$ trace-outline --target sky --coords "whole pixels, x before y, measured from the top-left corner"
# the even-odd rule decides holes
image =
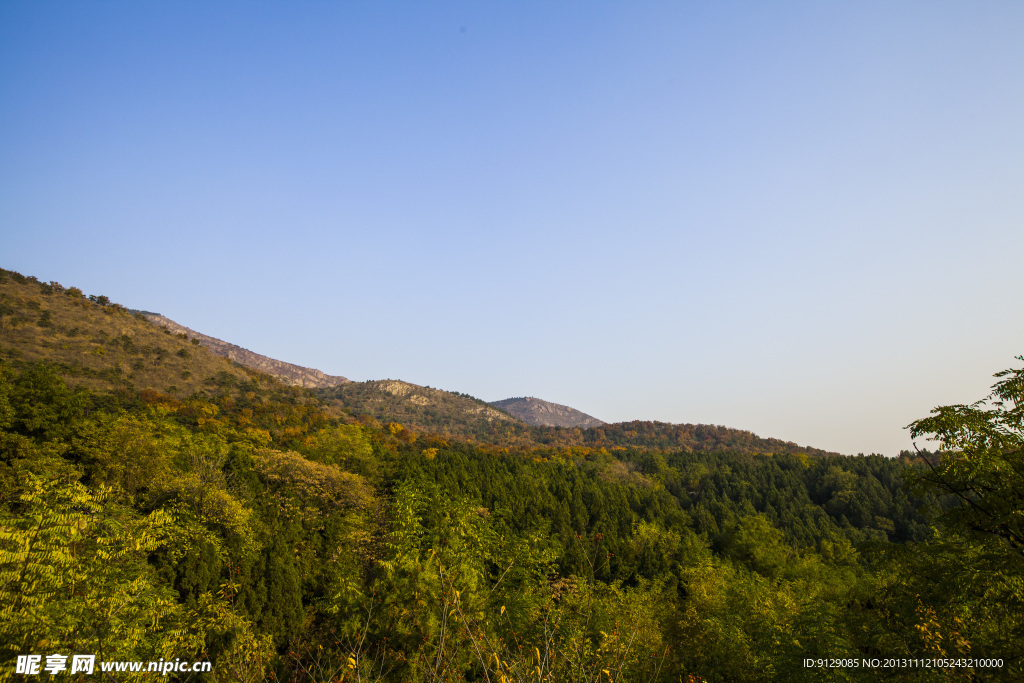
[[[905,426],[938,405],[975,402],[1024,348],[1024,2],[480,2],[8,2],[0,3],[0,266],[147,310],[262,354],[358,380],[393,378],[495,400],[528,395],[571,406],[609,422],[639,419],[723,425],[838,452],[895,454],[912,445]]]

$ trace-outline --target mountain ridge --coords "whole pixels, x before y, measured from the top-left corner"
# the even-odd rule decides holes
[[[359,382],[263,356],[181,325],[157,313],[130,310],[102,296],[85,296],[81,290],[0,269],[0,358],[17,364],[50,363],[77,385],[94,390],[156,391],[184,398],[194,394],[245,393],[257,385],[309,393],[294,400],[319,401],[354,418],[411,427],[398,432],[415,439],[415,432],[488,444],[501,448],[589,448],[705,451],[726,450],[741,453],[785,452],[827,456],[833,453],[724,426],[661,423],[649,421],[607,424],[572,408],[531,397],[505,399],[491,403],[469,395],[389,379]],[[503,407],[517,404],[534,407],[533,425]],[[549,426],[558,415],[576,420],[576,424]]]
[[[259,354],[232,343],[207,335],[184,326],[160,314],[146,311],[138,311],[141,315],[151,322],[167,329],[176,334],[184,334],[193,339],[216,355],[221,356],[247,367],[273,376],[287,384],[308,388],[328,388],[351,382],[347,377],[329,375],[317,369],[305,367]]]

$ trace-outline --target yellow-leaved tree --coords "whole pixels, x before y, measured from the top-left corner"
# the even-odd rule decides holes
[[[110,487],[91,491],[77,481],[46,480],[27,474],[18,501],[0,517],[0,657],[9,662],[19,654],[95,654],[98,661],[115,660],[204,659],[208,633],[229,630],[242,636],[233,638],[231,649],[266,654],[266,647],[244,621],[233,615],[222,599],[209,595],[192,609],[180,605],[174,590],[161,584],[146,557],[163,544],[174,543],[181,530],[173,514],[160,509],[144,516],[115,502]]]

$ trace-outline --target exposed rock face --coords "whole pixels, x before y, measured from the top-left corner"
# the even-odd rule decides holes
[[[398,380],[379,380],[379,381],[367,383],[374,384],[380,389],[398,397],[403,397],[418,389],[422,389],[422,387]]]
[[[519,397],[490,402],[495,406],[504,410],[532,426],[541,426],[579,428],[584,429],[604,425],[604,422],[570,407],[531,397]]]
[[[287,384],[311,388],[322,388],[331,387],[350,382],[346,377],[328,375],[319,370],[296,365],[270,358],[216,338],[195,331],[156,313],[141,312],[148,320],[167,329],[176,334],[184,334],[199,341],[201,345],[207,348],[215,354],[226,357],[235,362],[276,377]]]
[[[326,402],[353,416],[366,416],[385,423],[395,422],[418,433],[431,433],[442,437],[486,442],[528,440],[530,428],[515,417],[477,398],[456,392],[451,392],[392,379],[352,382],[316,391]]]

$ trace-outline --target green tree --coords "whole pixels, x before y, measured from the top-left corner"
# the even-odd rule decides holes
[[[13,378],[9,390],[4,392],[9,406],[4,411],[14,411],[10,424],[12,431],[28,436],[45,440],[63,439],[67,437],[70,425],[83,415],[88,399],[84,392],[70,389],[52,366],[37,363]]]
[[[31,652],[44,642],[55,651],[65,648],[83,652],[94,652],[102,658],[151,658],[201,650],[203,637],[188,626],[188,613],[177,605],[174,594],[159,585],[146,560],[148,554],[170,539],[174,527],[172,518],[160,510],[143,518],[112,502],[110,489],[102,488],[94,494],[78,483],[44,482],[30,476],[14,512],[0,515],[0,641],[15,652]]]
[[[914,557],[901,562],[901,569],[912,569],[915,564],[927,566],[930,579],[914,581],[902,593],[917,598],[915,630],[922,635],[931,651],[949,651],[952,644],[974,656],[997,656],[1005,659],[1008,667],[998,674],[1024,679],[1024,504],[1024,368],[1000,371],[988,397],[970,405],[939,406],[927,417],[908,425],[913,437],[928,436],[941,444],[937,463],[926,456],[924,469],[912,479],[919,490],[938,492],[951,501],[938,515],[943,528],[933,543],[914,549],[926,562]],[[902,570],[899,577],[915,576]],[[909,600],[903,600],[903,610],[907,611]]]
[[[994,376],[1001,379],[993,387],[989,396],[971,405],[940,406],[934,409],[930,416],[913,422],[909,427],[912,437],[927,436],[940,443],[942,451],[937,465],[925,458],[929,470],[916,479],[919,486],[954,496],[959,504],[943,514],[943,521],[956,529],[997,539],[1019,560],[1024,561],[1024,368],[1003,370]]]

